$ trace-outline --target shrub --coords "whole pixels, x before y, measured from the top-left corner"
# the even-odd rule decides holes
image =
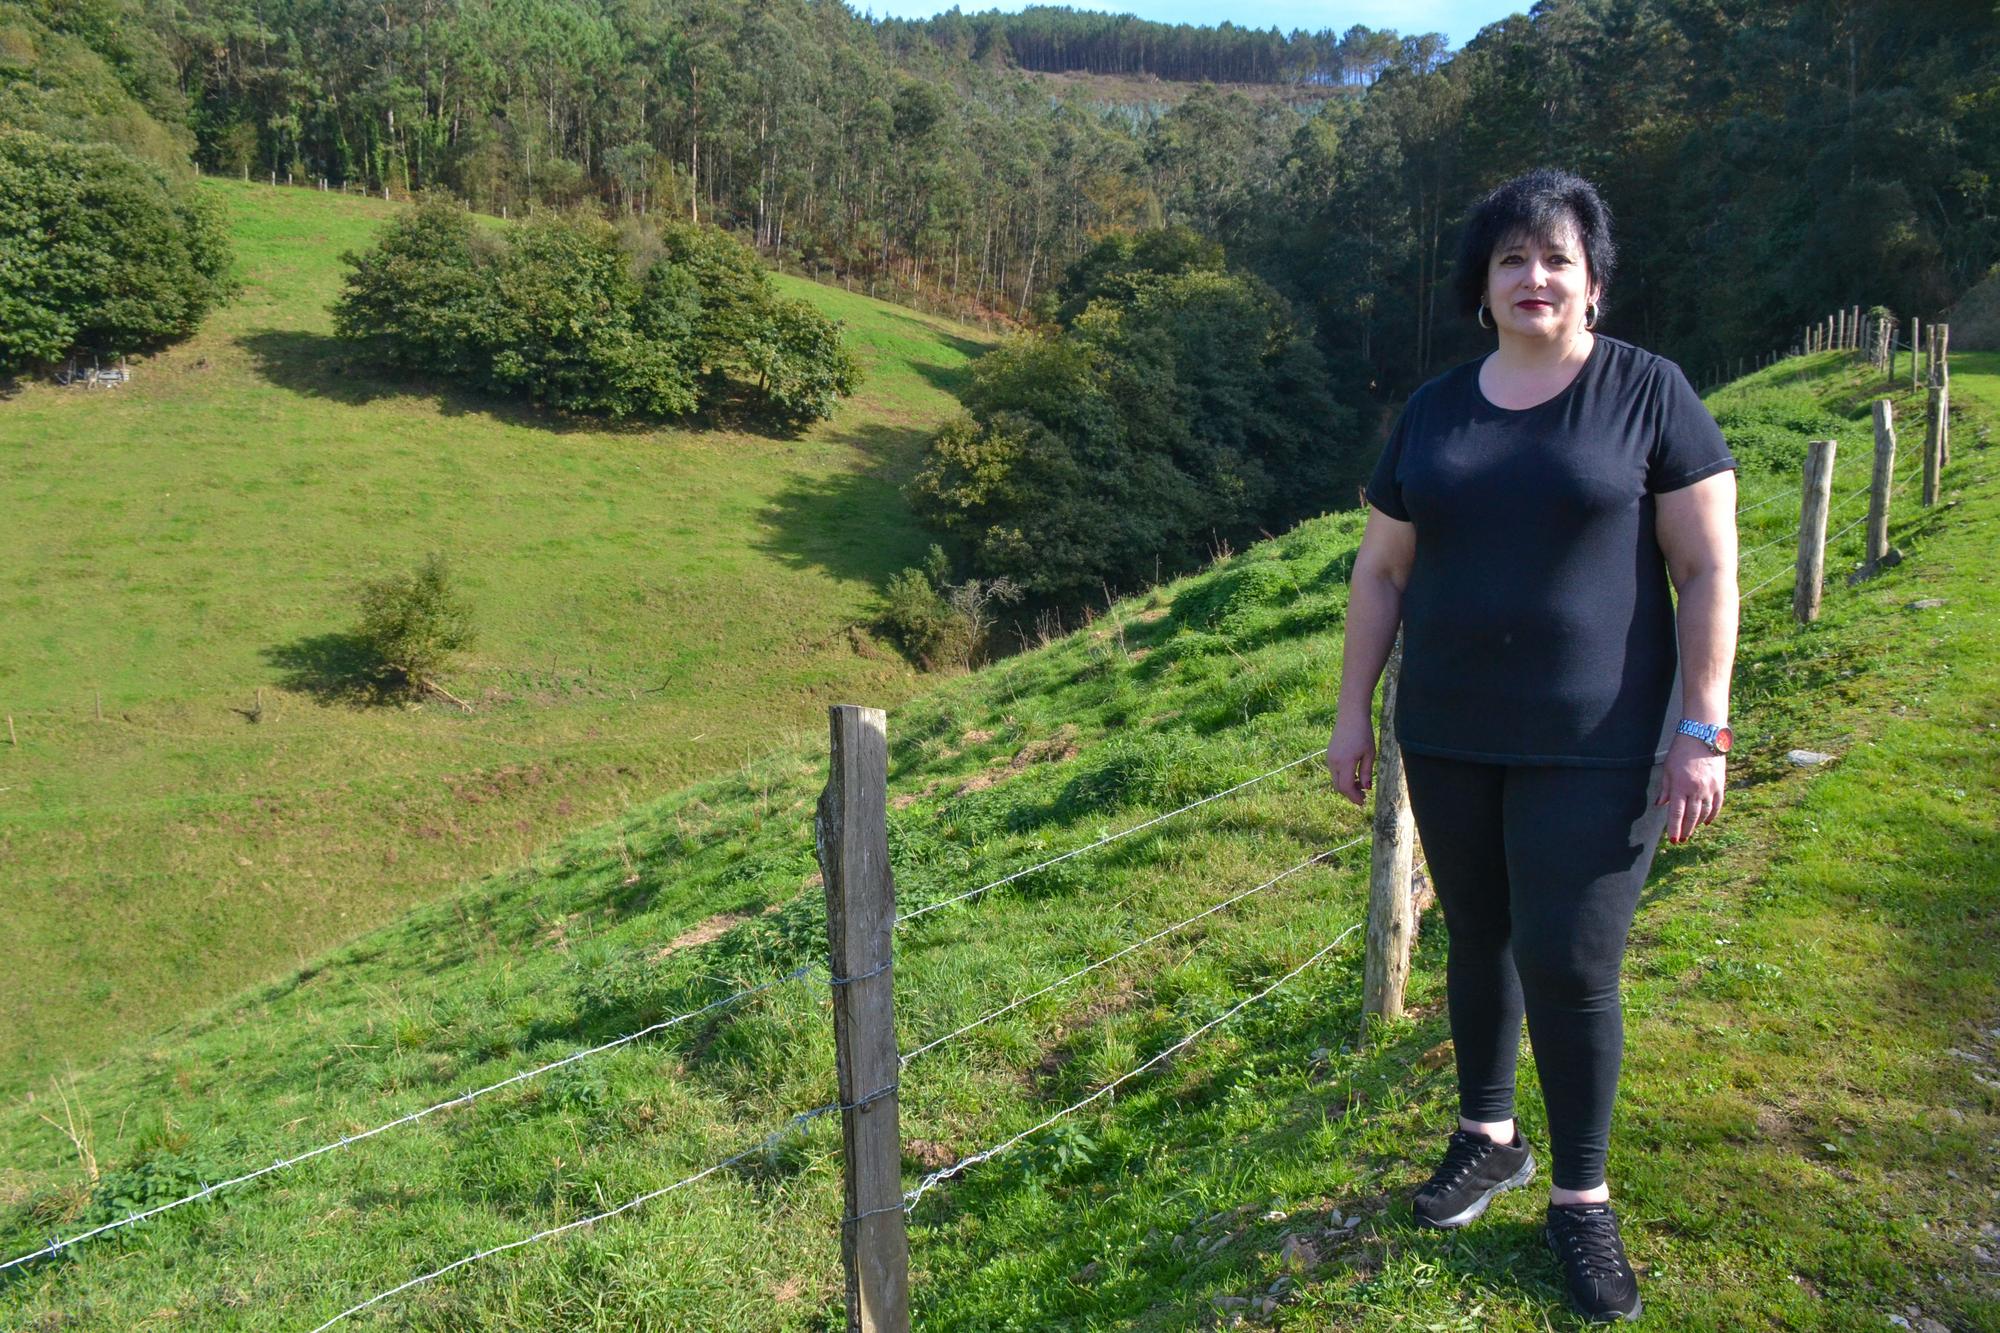
[[[1064,302],[1065,326],[1021,336],[979,360],[965,401],[969,415],[949,421],[932,436],[907,494],[923,520],[967,543],[975,574],[1011,577],[1038,594],[1064,600],[1095,595],[1107,584],[1128,587],[1194,567],[1217,544],[1288,526],[1333,504],[1332,481],[1360,452],[1351,415],[1331,401],[1320,357],[1278,293],[1254,277],[1222,271],[1218,253],[1185,234],[1098,246]]]
[[[860,367],[854,355],[842,344],[840,325],[803,300],[777,300],[770,305],[757,332],[745,346],[747,365],[757,376],[757,387],[771,413],[785,423],[799,427],[832,415],[838,397],[851,396],[860,381]]]
[[[0,130],[0,371],[57,359],[77,348],[123,353],[191,334],[203,316],[228,294],[229,251],[223,223],[213,204],[152,165],[108,144],[67,144],[28,130]]]
[[[338,335],[363,345],[378,361],[401,370],[452,377],[486,377],[490,352],[484,331],[491,316],[494,294],[487,270],[494,248],[480,243],[470,216],[444,196],[432,195],[388,223],[372,251],[343,253],[342,261],[351,270],[332,311]]]
[[[432,552],[414,572],[368,581],[362,587],[360,620],[355,634],[373,661],[379,681],[387,685],[414,688],[441,671],[453,654],[470,646],[476,639],[469,606],[451,583],[447,562],[441,554]]]
[[[884,622],[905,651],[927,669],[948,665],[968,667],[985,657],[994,623],[993,608],[1021,600],[1020,588],[1009,579],[950,581],[949,561],[941,546],[931,545],[924,566],[906,568],[889,581]]]
[[[629,228],[626,236],[593,214],[544,213],[507,233],[505,242],[487,243],[465,213],[445,198],[431,198],[390,225],[372,251],[342,256],[350,271],[334,309],[336,330],[379,361],[396,369],[449,376],[576,414],[669,417],[690,414],[725,396],[748,394],[780,420],[795,427],[826,416],[859,382],[859,365],[843,344],[839,326],[803,302],[778,300],[755,253],[718,229],[669,222],[663,231]]]

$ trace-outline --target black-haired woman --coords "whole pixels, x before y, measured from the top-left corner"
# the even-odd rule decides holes
[[[1340,701],[1326,759],[1338,791],[1360,805],[1373,779],[1372,695],[1400,623],[1405,648],[1395,723],[1414,817],[1447,923],[1447,1000],[1458,1069],[1460,1118],[1438,1169],[1413,1200],[1418,1221],[1447,1228],[1472,1222],[1496,1194],[1530,1180],[1535,1160],[1514,1124],[1515,1062],[1524,1010],[1555,1157],[1546,1231],[1577,1309],[1592,1320],[1637,1319],[1642,1306],[1603,1176],[1623,1043],[1619,974],[1627,933],[1660,836],[1682,842],[1722,809],[1729,689],[1737,620],[1734,462],[1715,423],[1675,364],[1593,330],[1616,262],[1608,209],[1586,180],[1546,169],[1504,183],[1476,207],[1461,244],[1457,287],[1465,312],[1497,336],[1495,351],[1426,382],[1403,408],[1365,492],[1371,508],[1353,573]]]

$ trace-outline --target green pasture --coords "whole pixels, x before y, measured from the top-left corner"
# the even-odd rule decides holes
[[[1823,620],[1795,627],[1781,582],[1746,603],[1734,706],[1739,742],[1722,822],[1660,856],[1634,930],[1627,972],[1627,1066],[1609,1173],[1654,1327],[1691,1330],[1994,1327],[2000,1013],[1995,892],[2000,876],[2000,595],[1990,574],[2000,495],[1978,376],[1965,370],[1953,473],[1938,509],[1898,500],[1891,532],[1905,562],[1850,588],[1860,529],[1837,543]],[[300,1329],[461,1256],[610,1208],[750,1148],[737,1165],[593,1227],[477,1262],[339,1326],[441,1330],[820,1330],[841,1324],[839,1130],[830,1116],[772,1134],[834,1094],[826,986],[807,978],[71,1251],[0,1281],[0,1324],[52,1329]],[[508,867],[0,1109],[0,1244],[7,1256],[697,1007],[822,956],[824,924],[810,831],[824,741],[811,729],[749,763],[541,847]],[[911,1228],[917,1325],[927,1330],[1565,1328],[1558,1274],[1538,1237],[1542,1180],[1460,1234],[1417,1230],[1407,1204],[1455,1121],[1455,1085],[1442,1001],[1443,930],[1425,919],[1406,1019],[1360,1040],[1358,935],[1158,1069],[923,1197]],[[1117,605],[1067,638],[891,706],[890,847],[905,911],[937,901],[1322,748],[1332,719],[1346,581],[1361,515],[1325,516],[1191,578]],[[1365,844],[1260,892],[910,1063],[900,1087],[906,1181],[1034,1125],[1273,983],[1362,918]],[[905,1051],[1360,834],[1365,825],[1311,762],[1153,829],[909,923],[897,934],[896,1013]],[[1829,356],[1784,363],[1711,399],[1743,463],[1744,504],[1790,493],[1807,438],[1839,439],[1838,496],[1863,484],[1870,460],[1864,374]],[[1744,548],[1785,536],[1797,505],[1782,499],[1743,515]],[[1520,1121],[1546,1158],[1539,1093],[1525,1057]],[[1748,557],[1744,587],[1781,565],[1782,543]],[[1786,761],[1794,747],[1836,755],[1815,769]]]
[[[18,1092],[91,1061],[550,841],[816,729],[825,703],[853,698],[899,701],[918,678],[870,629],[879,588],[926,547],[896,489],[980,340],[959,326],[792,278],[777,281],[846,321],[869,373],[860,394],[800,439],[729,429],[600,429],[439,387],[389,382],[348,364],[329,327],[342,250],[366,245],[393,205],[337,195],[210,180],[233,221],[243,293],[190,342],[137,364],[131,385],[86,393],[34,383],[0,402],[0,701],[19,744],[0,744],[0,878],[9,886],[10,924],[0,943],[0,1092]],[[412,565],[431,549],[446,553],[474,604],[481,643],[444,685],[474,706],[357,707],[341,691],[357,581]]]

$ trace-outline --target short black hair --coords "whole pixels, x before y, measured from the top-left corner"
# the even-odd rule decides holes
[[[1467,221],[1461,236],[1455,281],[1462,313],[1473,316],[1484,300],[1491,256],[1496,246],[1518,234],[1545,238],[1573,223],[1582,242],[1590,282],[1602,292],[1608,291],[1616,260],[1610,209],[1590,182],[1570,172],[1543,167],[1505,181],[1480,200]]]

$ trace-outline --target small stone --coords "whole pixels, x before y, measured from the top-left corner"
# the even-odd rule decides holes
[[[1951,1333],[1950,1329],[1938,1320],[1924,1315],[1918,1319],[1915,1326],[1921,1333]]]
[[[1250,1304],[1248,1298],[1232,1296],[1218,1296],[1210,1298],[1212,1303],[1219,1312],[1227,1313],[1247,1309]]]
[[[1329,1062],[1333,1053],[1329,1047],[1321,1047],[1314,1050],[1309,1057],[1311,1062],[1315,1064],[1323,1064]]]
[[[1900,1315],[1891,1313],[1887,1317],[1890,1324],[1900,1328],[1911,1328],[1910,1322],[1904,1317]]]
[[[1946,600],[1942,598],[1926,598],[1914,601],[1908,605],[1909,609],[1936,609],[1946,605]]]
[[[1277,1312],[1280,1303],[1274,1298],[1267,1296],[1259,1299],[1256,1303],[1256,1311],[1259,1315],[1267,1318]]]
[[[1074,1284],[1081,1286],[1089,1285],[1096,1280],[1102,1271],[1102,1262],[1093,1260],[1071,1276],[1070,1281]]]
[[[1293,1233],[1285,1237],[1279,1252],[1279,1262],[1285,1269],[1308,1273],[1318,1266],[1320,1259],[1316,1247],[1309,1241]]]
[[[1262,1220],[1271,1223],[1281,1222],[1288,1219],[1288,1213],[1282,1210],[1275,1209],[1264,1213]]]
[[[1813,767],[1833,761],[1837,756],[1827,753],[1803,749],[1793,749],[1786,753],[1785,759],[1796,767]]]

